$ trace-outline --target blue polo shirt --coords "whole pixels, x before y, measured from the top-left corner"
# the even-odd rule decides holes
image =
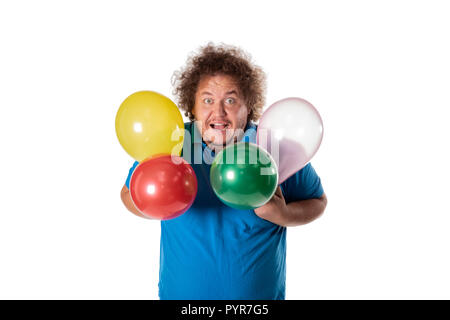
[[[237,210],[223,204],[215,194],[210,185],[209,173],[214,154],[203,142],[195,142],[194,135],[199,133],[194,123],[185,123],[186,132],[183,150],[183,156],[191,165],[195,171],[198,182],[198,192],[192,207],[182,215],[172,220],[161,221],[159,292],[160,299],[181,300],[190,299],[239,300],[237,299],[260,300],[285,299],[286,265],[286,228],[260,218],[251,210]],[[307,165],[280,185],[287,203],[295,201],[322,197],[323,191],[320,179],[311,165]],[[242,141],[256,142],[256,125],[248,124]],[[135,162],[130,170],[126,183],[128,188],[132,172],[139,162]],[[202,162],[198,164],[194,162],[200,158]]]

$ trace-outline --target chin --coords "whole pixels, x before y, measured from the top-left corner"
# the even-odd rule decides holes
[[[226,132],[221,134],[215,133],[205,132],[204,139],[206,141],[211,141],[211,144],[215,146],[222,147],[223,147],[229,144],[233,143],[235,137],[234,136],[234,129],[233,132],[228,134]]]

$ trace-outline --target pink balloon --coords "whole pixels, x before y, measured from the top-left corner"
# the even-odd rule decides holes
[[[257,131],[257,144],[265,149],[272,155],[278,166],[280,184],[292,175],[301,169],[308,163],[318,150],[323,138],[323,123],[319,113],[313,105],[304,99],[294,97],[280,100],[271,105],[263,114],[260,120]]]

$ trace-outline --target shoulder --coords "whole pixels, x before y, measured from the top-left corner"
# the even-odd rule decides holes
[[[307,163],[304,167],[285,180],[282,184],[289,185],[293,184],[293,183],[297,184],[301,184],[303,180],[307,179],[311,174],[314,170],[314,174],[316,172],[312,166],[311,163]]]
[[[286,180],[280,185],[287,200],[292,201],[308,199],[315,198],[320,198],[324,192],[323,189],[320,178],[317,174],[311,163],[309,163]]]

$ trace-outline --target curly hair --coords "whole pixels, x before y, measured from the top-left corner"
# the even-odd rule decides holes
[[[192,111],[195,104],[195,95],[202,76],[222,74],[231,76],[236,82],[242,94],[245,104],[249,110],[249,115],[248,120],[257,121],[261,115],[263,107],[265,103],[266,81],[266,76],[263,70],[258,66],[252,63],[250,55],[246,53],[241,49],[235,46],[221,44],[217,46],[210,42],[205,46],[200,48],[199,53],[195,53],[190,55],[184,68],[174,72],[172,79],[172,85],[175,87],[173,93],[177,99],[178,105],[193,122],[195,119]]]

